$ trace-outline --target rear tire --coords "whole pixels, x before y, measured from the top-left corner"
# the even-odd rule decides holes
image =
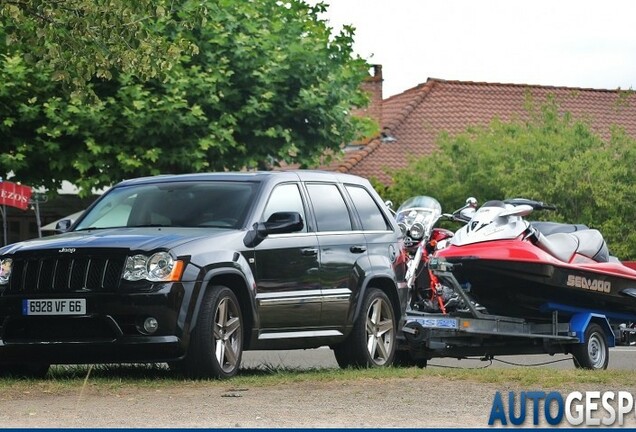
[[[394,359],[396,347],[396,322],[392,305],[386,294],[377,288],[369,288],[364,297],[361,312],[354,324],[352,331],[345,341],[334,347],[334,351],[337,362],[341,368],[352,367],[360,367],[365,368],[374,367],[391,366]]]
[[[598,370],[603,370],[607,368],[609,361],[609,349],[605,333],[599,324],[591,323],[587,328],[585,334],[584,343],[575,345],[572,350],[574,364],[578,368]]]
[[[243,349],[243,320],[239,302],[235,294],[228,288],[224,286],[214,286],[205,293],[195,328],[192,333],[187,356],[178,366],[188,377],[195,378],[218,378],[223,379],[232,377],[239,371]]]
[[[393,365],[397,367],[411,367],[426,368],[428,360],[424,358],[420,358],[416,359],[409,350],[399,350],[395,352]]]

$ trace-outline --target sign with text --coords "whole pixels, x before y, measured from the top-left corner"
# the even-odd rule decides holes
[[[29,187],[6,181],[2,181],[0,184],[0,205],[5,205],[15,207],[24,210],[28,208],[29,201],[33,190]]]

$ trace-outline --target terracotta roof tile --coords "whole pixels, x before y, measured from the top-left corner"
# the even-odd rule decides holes
[[[529,96],[538,107],[553,95],[563,110],[571,113],[574,117],[589,120],[593,128],[604,137],[608,137],[611,125],[621,125],[628,134],[636,137],[636,102],[633,91],[607,90],[510,84],[451,81],[430,78],[428,81],[402,93],[383,100],[382,105],[382,128],[397,140],[384,142],[379,137],[371,140],[361,149],[346,153],[341,160],[331,164],[330,169],[357,174],[368,178],[374,177],[387,184],[391,181],[385,171],[392,172],[407,165],[409,158],[422,156],[434,150],[436,138],[441,131],[457,134],[465,130],[470,124],[485,125],[496,117],[504,121],[527,117],[526,104]]]

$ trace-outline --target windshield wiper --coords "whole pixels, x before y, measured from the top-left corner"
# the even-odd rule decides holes
[[[127,228],[137,228],[156,227],[171,227],[174,225],[162,224],[140,224],[138,225],[134,225],[124,226]]]
[[[145,224],[141,225],[119,226],[97,227],[90,227],[80,228],[72,231],[75,232],[81,231],[98,230],[110,229],[129,228],[135,228],[158,227],[170,227],[173,225],[159,224]]]
[[[87,228],[82,228],[76,229],[72,231],[66,231],[69,232],[77,232],[81,231],[98,230],[104,229],[121,228],[119,227],[85,227]]]

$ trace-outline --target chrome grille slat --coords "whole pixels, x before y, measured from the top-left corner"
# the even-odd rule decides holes
[[[57,260],[56,271],[55,276],[53,280],[52,290],[62,292],[70,290],[69,283],[70,268],[72,265],[72,260],[68,258],[62,258]]]
[[[82,257],[72,259],[72,263],[70,268],[69,285],[69,290],[74,291],[85,289],[86,275],[88,267],[88,258]]]
[[[113,285],[117,286],[121,278],[123,272],[123,268],[125,263],[123,256],[120,260],[111,259],[107,260],[105,266],[103,282],[103,286],[108,287]]]
[[[25,262],[24,260],[18,261],[14,260],[11,280],[10,281],[10,291],[12,288],[15,292],[20,291],[22,286],[24,286],[23,281],[24,270]]]
[[[106,268],[107,259],[92,258],[89,262],[88,267],[86,274],[86,286],[95,286],[104,287],[104,275]]]
[[[65,255],[61,256],[35,258],[31,257],[13,257],[13,272],[6,294],[29,293],[59,293],[81,291],[85,290],[111,292],[118,288],[125,260],[125,256],[103,256],[81,255],[72,257]]]
[[[29,259],[26,264],[25,269],[24,281],[24,286],[32,286],[37,287],[37,280],[39,269],[39,260]]]
[[[40,291],[46,289],[46,286],[49,285],[53,278],[55,266],[55,260],[51,259],[44,259],[40,261],[40,269],[38,279],[37,290]]]

